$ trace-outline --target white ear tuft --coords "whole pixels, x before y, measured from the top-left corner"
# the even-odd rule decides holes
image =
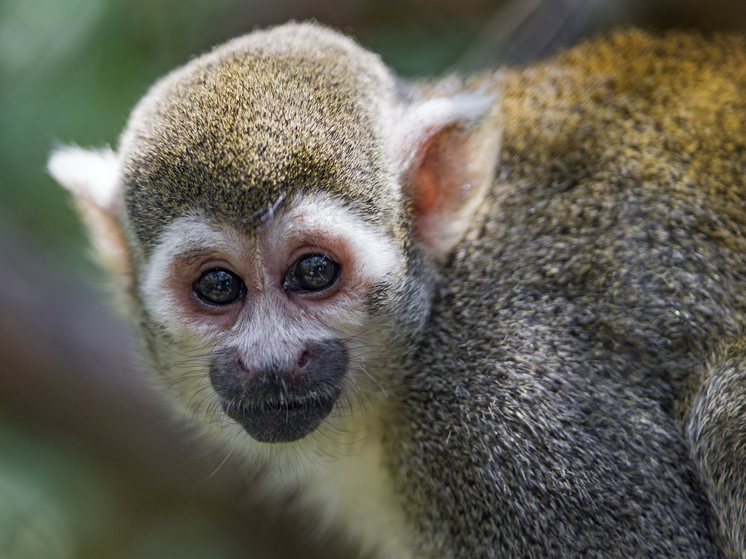
[[[422,103],[413,107],[399,123],[399,134],[400,148],[399,155],[401,168],[409,170],[415,162],[428,138],[444,127],[453,124],[474,122],[488,113],[495,102],[494,95],[465,93],[451,96],[426,100]]]
[[[66,147],[54,151],[48,162],[48,170],[52,177],[77,197],[86,199],[105,211],[112,212],[116,208],[120,186],[120,164],[118,156],[111,149],[87,150],[76,147]]]
[[[451,96],[426,100],[408,107],[397,126],[397,138],[394,143],[399,164],[400,178],[410,202],[412,225],[415,235],[435,258],[443,258],[458,243],[472,223],[473,214],[494,180],[501,132],[495,95],[484,93],[464,93]]]
[[[118,291],[122,296],[121,301],[127,309],[134,309],[130,296],[134,285],[128,247],[119,217],[118,206],[121,187],[120,164],[118,156],[111,149],[95,150],[86,150],[76,147],[67,147],[55,151],[51,156],[48,163],[48,170],[52,177],[73,194],[78,213],[88,230],[97,258],[102,266],[109,272],[120,287]]]

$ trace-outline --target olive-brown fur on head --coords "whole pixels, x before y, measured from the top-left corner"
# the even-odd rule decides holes
[[[201,208],[240,220],[265,211],[282,198],[288,202],[298,193],[323,191],[361,208],[367,220],[381,220],[380,211],[392,212],[392,170],[385,144],[396,94],[395,80],[376,56],[358,47],[353,41],[316,24],[293,24],[239,38],[188,64],[156,84],[135,111],[121,142],[125,209],[140,244],[150,248],[164,224],[178,216]]]

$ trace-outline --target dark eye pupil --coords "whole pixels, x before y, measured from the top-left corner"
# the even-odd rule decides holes
[[[299,291],[317,291],[325,288],[329,286],[336,280],[339,270],[339,265],[329,258],[323,255],[310,255],[302,258],[295,262],[288,272],[286,277],[284,286],[286,290]]]
[[[196,294],[203,300],[209,303],[217,305],[224,305],[235,301],[243,295],[244,286],[242,281],[233,273],[223,269],[216,269],[205,272],[196,282],[193,287]]]

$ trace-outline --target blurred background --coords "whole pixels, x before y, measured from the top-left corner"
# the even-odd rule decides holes
[[[60,144],[115,147],[130,110],[157,77],[222,41],[261,26],[312,18],[342,29],[379,54],[402,76],[438,75],[448,71],[472,71],[498,64],[523,64],[541,58],[586,36],[612,27],[634,25],[653,30],[675,27],[710,31],[746,29],[746,3],[742,0],[553,0],[316,0],[0,0],[0,558],[63,559],[352,557],[360,555],[353,544],[332,536],[321,540],[312,526],[293,516],[289,503],[267,503],[253,493],[262,475],[223,456],[206,441],[195,440],[185,422],[174,421],[165,410],[168,401],[149,388],[137,360],[131,333],[112,310],[102,276],[89,259],[84,236],[65,193],[45,174],[48,151]]]

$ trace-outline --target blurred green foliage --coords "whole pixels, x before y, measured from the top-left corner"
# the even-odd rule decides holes
[[[26,436],[0,423],[0,448],[7,450],[0,454],[0,556],[9,559],[43,558],[54,559],[67,559],[78,556],[82,542],[94,540],[114,516],[110,498],[100,476],[86,459],[49,441],[39,440]]]
[[[255,555],[232,540],[231,535],[213,524],[204,511],[163,506],[147,511],[134,507],[122,489],[81,449],[70,446],[69,442],[50,435],[11,427],[9,422],[0,421],[0,550],[2,559],[252,559]]]
[[[220,13],[221,2],[190,1],[50,0],[0,0],[0,217],[38,237],[55,251],[80,261],[81,231],[69,208],[66,196],[45,173],[46,158],[53,145],[74,141],[82,145],[114,144],[128,112],[152,81],[172,66],[187,59],[188,53],[205,49],[216,34],[210,27],[211,15]]]

